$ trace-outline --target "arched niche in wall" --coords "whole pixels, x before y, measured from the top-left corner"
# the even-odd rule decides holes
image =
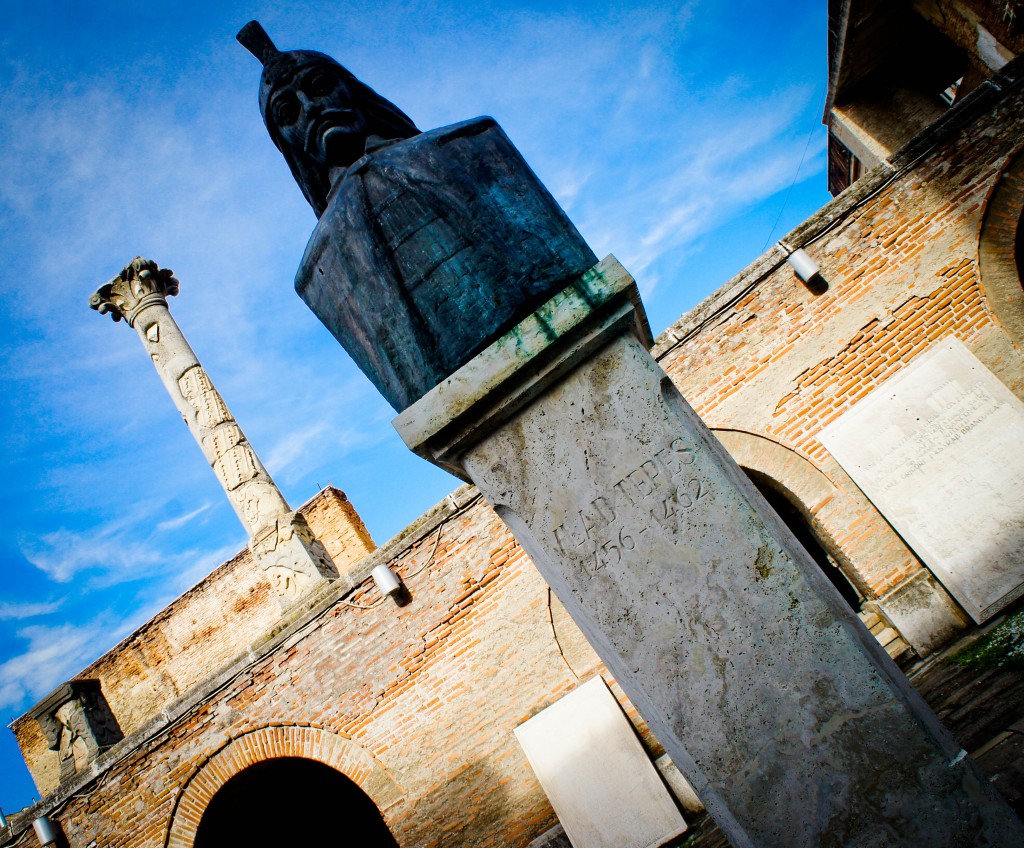
[[[979,239],[979,261],[981,280],[990,309],[1015,346],[1024,349],[1024,287],[1022,283],[1024,264],[1024,229],[1021,225],[1024,208],[1024,153],[1018,151],[1010,158],[986,204]]]
[[[201,764],[187,780],[177,798],[164,844],[169,848],[197,848],[197,831],[212,801],[231,780],[255,766],[284,758],[299,759],[321,764],[338,773],[347,781],[337,784],[343,788],[352,783],[386,819],[388,810],[403,800],[403,792],[379,762],[357,743],[323,729],[298,726],[278,726],[258,729],[230,740]],[[255,809],[254,815],[299,816],[337,809],[337,801],[315,789],[304,809],[286,810],[280,805],[272,809]],[[251,772],[256,782],[266,776]],[[345,826],[339,818],[338,827]],[[368,842],[360,844],[389,844]]]
[[[860,592],[841,570],[837,562],[825,549],[826,542],[819,534],[813,523],[793,494],[772,479],[754,469],[744,468],[745,472],[768,503],[776,512],[821,570],[835,587],[854,613],[860,611],[863,598]]]

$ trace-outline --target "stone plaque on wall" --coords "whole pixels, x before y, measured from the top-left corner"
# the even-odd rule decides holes
[[[687,829],[684,821],[620,707],[602,679],[597,676],[516,728],[515,733],[574,848],[656,848]]]
[[[951,337],[931,348],[822,431],[819,438],[839,463],[976,622],[982,623],[1024,593],[1024,405],[959,341]]]

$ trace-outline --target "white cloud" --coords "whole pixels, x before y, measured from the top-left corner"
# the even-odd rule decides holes
[[[652,279],[642,279],[650,267],[670,253],[681,251],[699,243],[702,237],[786,188],[798,175],[802,181],[822,171],[824,141],[811,146],[801,167],[807,130],[793,119],[811,100],[810,90],[792,90],[758,102],[723,109],[724,115],[697,109],[666,127],[664,134],[674,140],[673,150],[661,144],[636,152],[640,162],[621,165],[621,181],[610,183],[615,194],[598,205],[593,196],[583,206],[577,222],[599,255],[614,251],[626,267],[641,279],[644,295],[653,291]]]
[[[29,625],[17,630],[16,637],[28,643],[25,650],[0,664],[0,706],[21,709],[44,696],[61,682],[70,679],[169,604],[183,592],[201,580],[220,564],[237,554],[241,546],[237,542],[206,551],[187,550],[168,561],[172,567],[166,573],[155,575],[136,597],[132,614],[123,617],[108,609],[86,621],[53,626]],[[62,600],[53,603],[19,604],[7,603],[0,605],[0,619],[21,619],[53,612],[62,605]]]
[[[105,642],[110,639],[110,620],[105,615],[82,625],[66,624],[51,627],[38,625],[25,627],[18,631],[18,637],[29,642],[24,652],[9,659],[0,665],[0,707],[22,708],[26,704],[38,700],[62,682],[71,678],[98,655],[97,642]]]
[[[196,509],[157,524],[152,517],[165,509],[157,502],[140,502],[114,520],[79,531],[64,528],[35,537],[22,536],[21,552],[30,563],[58,583],[75,582],[75,594],[138,581],[152,582],[157,592],[167,580],[186,588],[181,582],[181,574],[190,575],[191,583],[198,579],[197,570],[206,573],[239,550],[245,543],[233,541],[227,545],[217,544],[212,548],[199,546],[189,536],[183,547],[178,540],[178,534],[158,535],[163,531],[178,529],[214,507],[213,502],[206,502]],[[245,537],[237,522],[226,527],[230,534]]]
[[[116,524],[96,529],[78,532],[61,529],[44,535],[39,538],[22,542],[22,552],[28,561],[59,583],[67,583],[84,571],[101,571],[111,583],[144,578],[153,567],[161,564],[161,555],[149,543],[127,537]]]
[[[158,523],[156,527],[157,531],[166,531],[179,529],[191,522],[191,521],[211,508],[212,504],[207,502],[197,508],[175,518],[167,519]]]
[[[273,476],[278,475],[299,459],[317,443],[330,429],[329,423],[325,419],[313,423],[303,429],[289,433],[280,438],[267,454],[265,464]]]
[[[63,599],[51,602],[27,602],[23,603],[9,602],[0,603],[0,621],[7,620],[22,620],[51,614],[61,607]]]

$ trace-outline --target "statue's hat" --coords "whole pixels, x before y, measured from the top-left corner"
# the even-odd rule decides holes
[[[374,135],[382,139],[400,139],[412,137],[419,132],[412,120],[396,106],[360,81],[334,59],[320,52],[305,50],[279,51],[258,21],[250,21],[237,34],[237,40],[263,64],[259,95],[260,110],[272,140],[285,157],[296,181],[318,217],[323,213],[331,186],[328,168],[316,163],[302,149],[291,149],[284,142],[269,109],[271,97],[279,87],[290,83],[302,69],[312,66],[330,67],[343,83],[352,106],[365,118],[367,137]]]
[[[254,20],[246,24],[238,33],[236,37],[239,42],[260,61],[263,67],[259,96],[260,109],[265,119],[270,97],[277,85],[292,78],[297,71],[306,66],[318,64],[327,64],[344,69],[333,59],[325,54],[309,50],[279,51],[260,23]]]

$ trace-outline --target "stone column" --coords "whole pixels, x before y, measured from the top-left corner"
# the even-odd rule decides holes
[[[414,452],[476,484],[515,535],[736,848],[847,846],[957,848],[1024,845],[1024,827],[930,710],[648,353],[651,337],[632,278],[611,257],[588,272],[399,415],[394,426]]]
[[[316,540],[303,516],[292,510],[240,429],[168,310],[167,297],[178,293],[179,282],[168,268],[162,270],[152,261],[136,257],[119,275],[93,293],[89,306],[119,322],[123,317],[137,332],[167,390],[224,489],[231,504],[249,535],[249,548],[285,604],[292,601],[325,580],[336,578],[338,572],[322,544]]]
[[[122,740],[123,734],[102,693],[100,681],[93,679],[79,679],[64,683],[36,705],[29,713],[40,725],[47,739],[50,749],[58,752],[60,764],[60,782],[64,781],[87,768],[102,751]]]

